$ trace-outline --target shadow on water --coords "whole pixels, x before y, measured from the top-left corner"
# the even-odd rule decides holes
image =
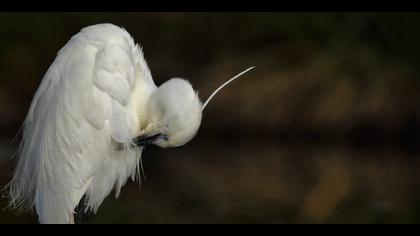
[[[86,218],[83,223],[419,223],[418,209],[420,161],[411,153],[394,147],[368,148],[361,149],[345,145],[323,146],[317,147],[276,142],[252,143],[231,143],[227,144],[193,140],[189,145],[175,149],[148,148],[143,154],[147,180],[140,189],[138,183],[128,182],[118,200],[108,196],[96,215]],[[5,211],[0,213],[0,223],[36,223],[36,217],[29,213],[17,216],[10,212]],[[5,157],[13,153],[14,147],[3,146],[2,150],[0,184],[5,184],[8,180],[7,171],[10,167]],[[5,199],[1,199],[1,207],[5,206]]]

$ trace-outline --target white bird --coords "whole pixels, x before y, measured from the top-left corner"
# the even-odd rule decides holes
[[[170,79],[158,87],[155,85],[141,49],[124,29],[111,24],[99,24],[84,28],[77,34],[59,51],[55,60],[46,73],[33,99],[23,127],[23,137],[19,148],[17,165],[12,179],[8,186],[11,207],[22,210],[35,208],[40,223],[74,223],[74,210],[84,195],[86,200],[83,210],[96,211],[106,197],[114,190],[117,198],[122,187],[130,177],[133,181],[139,177],[142,151],[145,145],[156,145],[164,148],[184,145],[194,137],[200,126],[203,110],[213,96],[223,87],[253,67],[237,75],[218,88],[203,105],[190,83],[180,78]]]

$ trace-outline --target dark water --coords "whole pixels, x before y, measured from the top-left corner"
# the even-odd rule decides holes
[[[151,148],[145,151],[143,155],[147,180],[140,190],[138,183],[129,182],[123,189],[121,197],[116,200],[111,196],[106,199],[96,215],[89,216],[81,223],[420,223],[420,192],[420,160],[415,152],[407,152],[403,149],[390,147],[356,148],[345,145],[324,146],[315,146],[274,143],[232,143],[226,144],[193,140],[189,145],[175,149],[165,149]],[[36,223],[36,216],[31,213],[17,215],[3,210],[0,214],[0,223]],[[9,180],[7,158],[14,152],[14,146],[1,145],[0,184],[4,184]],[[1,199],[0,207],[4,207],[6,199]]]

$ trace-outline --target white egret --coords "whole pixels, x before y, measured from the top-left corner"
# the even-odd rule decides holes
[[[74,223],[74,210],[84,195],[86,199],[83,209],[95,212],[107,196],[114,190],[117,198],[122,187],[130,177],[134,180],[139,177],[141,161],[141,153],[145,145],[156,145],[164,148],[181,146],[191,140],[199,129],[202,117],[202,111],[212,97],[223,87],[250,69],[246,70],[225,83],[214,92],[204,105],[188,81],[178,78],[171,79],[157,87],[154,82],[141,50],[126,30],[111,24],[99,24],[84,28],[77,34],[59,51],[55,60],[46,73],[33,99],[23,127],[23,136],[19,149],[17,165],[12,179],[8,186],[11,206],[21,210],[35,208],[40,223]]]

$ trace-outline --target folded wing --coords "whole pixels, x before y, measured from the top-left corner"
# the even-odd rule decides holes
[[[60,51],[44,77],[34,97],[24,125],[23,138],[20,148],[19,160],[10,187],[11,204],[22,208],[35,207],[41,223],[72,223],[73,211],[84,194],[88,194],[91,199],[89,207],[96,208],[115,186],[117,192],[125,182],[127,178],[136,174],[141,151],[131,150],[119,151],[115,150],[115,143],[128,144],[136,133],[139,123],[136,112],[133,108],[133,98],[142,97],[134,94],[138,86],[146,81],[154,86],[148,69],[141,52],[125,30],[109,24],[103,24],[85,28],[71,39]]]

